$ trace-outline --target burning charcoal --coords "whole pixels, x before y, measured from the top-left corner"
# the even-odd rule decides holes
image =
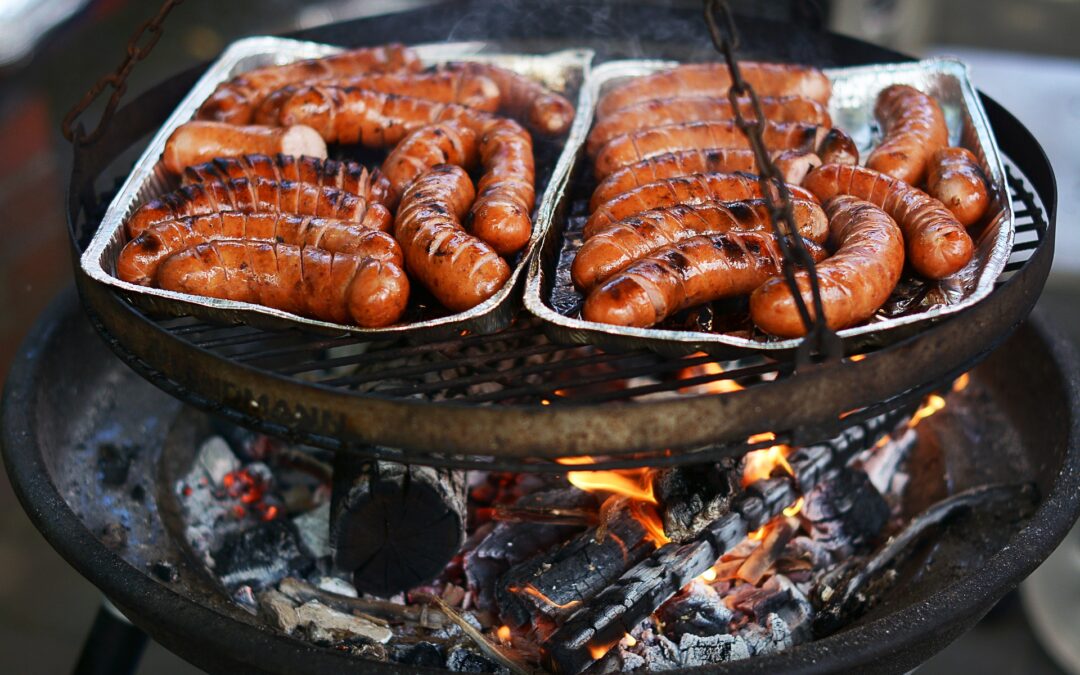
[[[701,636],[689,633],[680,636],[679,648],[681,665],[688,668],[729,662],[749,658],[750,650],[746,642],[741,637],[730,635],[725,633]]]
[[[167,561],[160,560],[151,564],[150,570],[155,577],[162,581],[169,583],[176,582],[179,578],[179,572],[173,564]]]
[[[329,538],[330,503],[325,503],[316,508],[293,518],[292,521],[303,543],[316,559],[328,557],[331,553]]]
[[[485,657],[463,648],[459,648],[452,651],[449,657],[446,661],[446,667],[449,671],[456,672],[464,672],[493,673],[499,671],[499,666]]]
[[[291,522],[281,519],[263,522],[243,532],[232,534],[226,538],[220,550],[214,554],[215,569],[222,583],[229,589],[246,583],[256,589],[261,589],[287,576],[303,575],[313,567],[313,561],[309,553],[302,550],[299,536]]]
[[[678,669],[680,665],[680,654],[679,647],[665,636],[657,634],[648,640],[643,640],[642,654],[650,670],[659,671]]]
[[[791,647],[794,643],[790,630],[786,622],[777,613],[769,613],[762,623],[749,623],[739,631],[738,635],[743,639],[754,655],[765,655],[782,651]]]
[[[806,536],[796,536],[787,545],[782,555],[786,558],[795,558],[808,561],[813,569],[823,569],[832,563],[833,557],[826,545]]]
[[[123,549],[127,544],[127,528],[118,523],[110,523],[103,528],[101,534],[101,541],[107,547],[115,551]]]
[[[393,636],[393,631],[385,625],[377,624],[365,618],[337,611],[315,600],[312,600],[296,608],[297,625],[306,629],[309,637],[314,641],[321,642],[337,643],[344,640],[360,637],[381,644],[387,643]]]
[[[98,458],[97,467],[102,483],[112,487],[119,487],[126,483],[131,463],[138,450],[137,446],[125,443],[121,444],[106,442],[98,446]]]
[[[221,485],[226,475],[241,468],[241,464],[225,439],[220,436],[212,436],[204,441],[200,447],[195,460],[195,466],[201,469],[212,484]]]
[[[608,675],[621,672],[625,673],[639,670],[647,665],[644,657],[632,651],[620,643],[617,647],[612,649],[605,658],[588,671],[594,675]]]
[[[728,623],[732,620],[732,612],[726,607],[713,587],[701,581],[694,581],[661,607],[656,614],[665,627],[665,633],[675,639],[680,639],[684,634],[703,635],[712,635],[726,632]]]
[[[726,460],[716,464],[672,468],[659,472],[654,479],[653,484],[659,504],[665,533],[673,542],[681,543],[690,540],[729,509],[733,498],[740,490],[740,474],[736,460]]]
[[[831,475],[807,495],[803,511],[804,517],[812,523],[813,538],[831,549],[844,554],[850,553],[853,547],[867,542],[877,537],[889,518],[889,507],[864,472],[857,470],[844,470]]]
[[[407,665],[430,668],[443,668],[445,664],[445,660],[442,649],[438,646],[429,642],[421,642],[412,646],[397,659],[398,662]]]
[[[863,463],[864,469],[877,490],[890,501],[898,502],[909,477],[900,469],[910,456],[916,444],[918,435],[914,429],[905,429],[904,433],[897,438],[892,439],[873,451]]]

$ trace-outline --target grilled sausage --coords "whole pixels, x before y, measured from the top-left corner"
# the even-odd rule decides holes
[[[595,158],[594,167],[596,177],[599,181],[618,169],[664,153],[695,148],[751,148],[748,139],[733,121],[699,122],[667,125],[629,133],[614,138],[604,145]],[[799,123],[781,123],[766,121],[763,136],[766,148],[771,151],[793,149],[813,150],[827,131],[824,127]]]
[[[796,186],[800,185],[811,170],[824,164],[817,154],[803,150],[785,150],[776,153],[772,159],[774,164],[786,183]]]
[[[930,279],[941,279],[958,271],[970,261],[973,253],[973,242],[964,227],[941,202],[900,180],[864,167],[837,165],[824,165],[810,173],[803,185],[824,201],[840,194],[852,195],[870,202],[882,209],[895,220],[904,236],[907,259],[918,273]]]
[[[976,158],[968,149],[958,147],[940,149],[931,158],[927,180],[927,192],[940,201],[953,213],[961,224],[969,226],[978,221],[986,211],[989,205],[989,195],[985,176]]]
[[[348,253],[393,262],[399,266],[403,264],[400,248],[394,238],[388,234],[343,221],[275,213],[257,213],[223,212],[160,222],[144,231],[124,246],[117,261],[117,274],[122,280],[142,285],[150,285],[162,261],[175,253],[205,242],[219,240],[243,240],[317,247],[333,252]]]
[[[401,195],[417,177],[438,164],[453,164],[470,170],[478,161],[477,138],[476,134],[470,127],[455,121],[449,121],[422,127],[411,133],[392,150],[382,165],[382,173],[387,177],[391,190],[389,202],[392,208],[397,205]]]
[[[531,214],[535,199],[534,177],[535,171],[532,142],[528,132],[513,120],[495,118],[483,127],[480,144],[480,159],[484,172],[477,184],[477,196],[472,208],[467,230],[489,244],[501,255],[509,255],[521,249],[528,243],[532,231]]]
[[[490,64],[471,62],[448,64],[447,69],[489,78],[495,82],[500,92],[499,111],[505,114],[523,121],[531,128],[544,135],[557,136],[567,132],[575,116],[574,106],[566,98],[548,89],[536,81],[511,70]]]
[[[633,79],[614,88],[602,97],[597,108],[597,117],[604,118],[614,112],[645,100],[673,97],[708,96],[724,96],[731,85],[730,74],[725,63],[683,64],[673,69]],[[821,71],[813,67],[789,64],[741,61],[739,65],[743,79],[754,88],[759,97],[800,96],[827,105],[831,91],[829,80]]]
[[[595,189],[590,199],[589,210],[594,211],[603,204],[633,189],[656,181],[698,173],[709,173],[752,172],[756,171],[756,162],[752,150],[729,148],[710,148],[706,149],[691,149],[658,155],[617,170],[608,175]]]
[[[576,288],[586,291],[637,260],[664,246],[706,233],[733,231],[771,231],[772,226],[767,207],[762,199],[746,201],[692,205],[680,205],[647,211],[609,226],[588,239],[577,252],[571,267],[571,276]],[[793,215],[800,235],[817,243],[823,243],[830,229],[823,210],[816,203],[802,200],[793,200]]]
[[[166,143],[162,158],[164,164],[171,172],[179,174],[187,167],[207,162],[219,157],[238,156],[250,154],[271,154],[302,155],[323,158],[327,156],[326,144],[314,129],[300,125],[282,128],[263,126],[241,126],[209,121],[194,121],[183,124],[172,133]]]
[[[404,271],[393,262],[343,253],[334,253],[317,248],[259,242],[222,240],[199,244],[167,258],[159,267],[157,280],[162,289],[197,295],[253,303],[321,320],[344,324],[353,323],[362,327],[382,327],[396,322],[405,310],[409,293],[409,281]]]
[[[584,227],[583,234],[587,239],[610,224],[648,210],[679,204],[699,204],[712,201],[739,201],[763,197],[757,176],[739,173],[699,173],[674,178],[666,179],[647,184],[624,193],[600,206],[591,214]],[[788,185],[794,198],[817,201],[813,194],[798,186]]]
[[[482,303],[496,293],[506,282],[510,275],[509,266],[491,247],[463,230],[459,222],[473,201],[474,191],[468,175],[459,167],[452,165],[438,165],[419,177],[404,193],[395,223],[395,235],[402,247],[406,266],[413,278],[420,281],[444,306],[453,311],[463,311]]]
[[[708,121],[726,121],[734,119],[734,112],[730,100],[725,97],[698,96],[694,97],[675,97],[647,100],[614,112],[596,123],[588,136],[587,149],[589,156],[594,157],[607,142],[618,136],[640,130],[671,124]],[[777,122],[798,122],[827,127],[831,126],[831,119],[825,107],[816,101],[798,97],[760,98],[763,114],[766,120]],[[749,99],[741,99],[739,106],[744,119],[750,120],[755,118],[755,112]]]
[[[875,107],[875,115],[882,127],[884,135],[882,142],[871,152],[866,162],[866,166],[913,185],[919,185],[924,178],[930,157],[939,149],[948,144],[948,131],[941,108],[933,98],[914,88],[906,85],[892,85],[879,93]]]
[[[767,280],[781,273],[783,258],[775,238],[770,234],[759,232],[726,232],[693,237],[657,250],[627,267],[593,289],[585,299],[582,316],[589,321],[626,326],[645,327],[654,325],[683,309],[722,298],[748,294]],[[816,261],[824,256],[824,249],[808,241],[807,246]]]
[[[402,70],[419,71],[424,67],[415,51],[400,44],[389,44],[383,46],[351,50],[323,58],[307,60],[279,66],[270,66],[246,72],[220,85],[200,108],[197,114],[198,119],[216,120],[233,124],[247,124],[252,120],[255,109],[266,96],[281,88],[292,84],[336,77],[353,76],[363,73],[388,73]]]
[[[859,161],[859,151],[853,139],[841,129],[834,127],[827,132],[818,146],[817,154],[823,164],[836,164],[857,165]]]
[[[248,213],[263,212],[275,212],[337,219],[369,225],[369,211],[378,209],[369,209],[366,200],[362,197],[331,188],[324,188],[297,182],[277,182],[261,179],[253,181],[238,179],[229,181],[187,185],[141,206],[127,221],[128,238],[134,238],[150,226],[162,221],[226,211],[236,211]],[[381,221],[384,215],[380,212],[376,220]]]
[[[869,318],[885,303],[899,280],[904,264],[904,242],[899,228],[891,217],[873,204],[850,196],[837,196],[824,203],[829,219],[830,243],[836,252],[816,266],[822,305],[827,324],[832,329],[837,330],[855,325]],[[767,332],[782,337],[801,337],[806,331],[789,288],[784,278],[774,278],[767,281],[751,295],[750,304],[751,316],[755,324]],[[813,304],[808,272],[799,269],[795,278],[803,300],[813,318]]]

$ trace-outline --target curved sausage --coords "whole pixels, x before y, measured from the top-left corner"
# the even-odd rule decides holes
[[[803,150],[785,150],[773,154],[772,160],[774,164],[786,183],[795,186],[800,185],[811,170],[824,164],[816,153]]]
[[[758,232],[726,232],[693,237],[657,250],[627,267],[593,289],[585,300],[581,314],[586,320],[623,326],[646,327],[654,325],[683,309],[722,298],[748,294],[767,280],[781,273],[783,258],[775,238],[769,234]],[[808,241],[806,246],[816,260],[824,257],[824,249]]]
[[[740,201],[763,197],[757,176],[739,173],[699,173],[656,181],[631,190],[601,205],[591,214],[584,227],[583,235],[587,239],[610,224],[648,210],[679,204],[699,204],[712,201]],[[793,198],[817,201],[813,194],[798,186],[788,185]]]
[[[589,208],[591,213],[603,204],[635,188],[660,180],[698,173],[756,172],[756,160],[751,150],[730,148],[709,148],[705,149],[687,149],[655,156],[616,170],[606,177],[595,189],[590,199]]]
[[[712,96],[675,97],[646,100],[614,112],[596,123],[587,138],[587,153],[594,158],[604,144],[617,136],[644,129],[671,124],[708,121],[725,121],[734,119],[734,111],[729,98]],[[760,98],[763,114],[766,120],[777,122],[799,122],[827,127],[831,127],[831,119],[825,107],[819,103],[810,99],[797,97]],[[754,119],[755,112],[749,99],[739,99],[740,111],[746,120]]]
[[[392,207],[396,206],[402,194],[417,177],[438,164],[453,164],[470,170],[478,161],[477,136],[473,130],[460,122],[450,121],[422,127],[411,133],[392,150],[382,165],[381,170],[388,180],[391,192],[388,204]]]
[[[447,308],[456,312],[465,310],[484,302],[503,287],[510,275],[509,266],[491,247],[463,230],[459,222],[473,201],[474,191],[468,175],[459,167],[452,165],[439,165],[422,175],[408,188],[402,198],[395,224],[395,235],[402,247],[406,266],[412,276],[421,283]]]
[[[973,242],[963,226],[941,202],[902,181],[864,167],[838,165],[825,165],[812,171],[803,185],[823,200],[842,194],[852,195],[870,202],[882,209],[895,220],[904,236],[907,259],[918,273],[930,279],[941,279],[958,271],[969,262],[973,254]]]
[[[611,139],[598,153],[594,162],[594,169],[597,180],[601,180],[616,170],[654,156],[670,152],[695,148],[751,148],[748,139],[732,120],[715,122],[698,122],[666,125],[629,133]],[[769,151],[795,149],[814,150],[828,129],[823,127],[798,123],[781,123],[766,121],[762,138]]]
[[[853,139],[841,129],[835,127],[828,130],[818,146],[817,152],[822,164],[836,164],[857,165],[859,161],[859,151]]]
[[[363,327],[382,327],[396,322],[405,310],[409,293],[409,281],[403,270],[392,262],[350,254],[329,252],[318,248],[256,242],[222,240],[200,244],[169,257],[159,267],[157,280],[160,288],[190,294],[252,303],[322,320],[343,324],[354,323]]]
[[[327,157],[326,144],[316,131],[303,125],[280,127],[258,126],[241,126],[209,121],[192,121],[179,126],[170,136],[166,143],[162,158],[164,164],[171,172],[179,174],[187,167],[207,162],[219,157],[265,154],[305,155],[321,158]]]
[[[986,211],[989,205],[989,196],[986,179],[979,162],[969,150],[959,147],[939,149],[931,158],[927,180],[927,193],[939,200],[953,213],[961,224],[969,226],[978,221]]]
[[[612,89],[601,98],[597,108],[597,116],[603,118],[616,111],[645,100],[674,97],[703,96],[724,96],[731,87],[730,74],[725,62],[681,65],[673,69],[635,78]],[[752,86],[759,97],[799,96],[827,105],[831,94],[831,85],[823,72],[810,66],[776,63],[739,61],[742,78]]]
[[[575,115],[574,107],[565,97],[552,91],[530,78],[508,69],[490,64],[470,62],[448,64],[447,70],[464,72],[489,78],[497,84],[500,94],[499,112],[524,121],[531,128],[544,135],[557,136],[566,132],[570,127]]]
[[[529,241],[532,230],[531,214],[535,199],[534,177],[535,171],[532,143],[529,133],[512,119],[494,118],[482,128],[480,144],[480,160],[484,170],[476,188],[477,196],[471,210],[467,230],[490,245],[501,255],[509,255],[523,248]]]
[[[882,127],[884,135],[883,140],[868,156],[866,166],[913,185],[919,185],[924,178],[930,157],[939,149],[948,144],[948,132],[943,113],[935,100],[917,89],[906,85],[892,85],[879,93],[875,107],[875,115]]]
[[[886,302],[899,280],[904,264],[904,242],[899,228],[891,217],[873,204],[850,196],[837,196],[824,204],[829,217],[830,242],[837,252],[816,266],[823,309],[827,324],[832,329],[837,330],[857,324],[869,318]],[[767,332],[782,337],[802,337],[806,331],[787,283],[783,278],[772,278],[751,294],[750,305],[751,317],[756,325]],[[804,302],[813,318],[813,304],[808,273],[800,269],[796,274],[796,281]]]
[[[395,239],[386,233],[343,221],[275,213],[255,213],[223,212],[208,215],[165,221],[154,225],[126,244],[120,253],[117,264],[117,276],[125,281],[142,285],[150,285],[162,261],[175,253],[205,242],[226,239],[288,244],[321,248],[333,252],[347,253],[393,262],[399,266],[403,264],[401,251]]]
[[[680,205],[647,211],[609,226],[588,239],[577,252],[571,267],[571,276],[576,288],[586,291],[635,261],[664,246],[706,233],[733,231],[771,231],[772,226],[767,207],[762,199],[735,202]],[[828,221],[820,206],[813,202],[793,199],[793,213],[799,234],[816,243],[823,243],[829,231]]]
[[[335,189],[296,182],[276,182],[263,179],[254,180],[237,179],[228,181],[187,185],[141,206],[128,220],[126,225],[129,238],[134,238],[150,226],[162,221],[226,211],[236,211],[248,213],[263,212],[279,212],[297,215],[337,219],[369,225],[369,211],[379,211],[376,206],[381,208],[377,220],[381,222],[385,208],[380,205],[369,207],[366,200],[362,197]]]
[[[424,67],[418,56],[412,49],[396,43],[375,47],[356,49],[317,59],[313,59],[277,66],[269,66],[245,72],[220,85],[200,108],[196,115],[198,119],[216,120],[233,124],[247,124],[252,120],[254,111],[263,98],[283,87],[296,83],[372,72],[419,71]]]

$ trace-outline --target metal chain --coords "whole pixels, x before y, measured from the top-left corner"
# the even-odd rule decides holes
[[[763,138],[765,119],[759,98],[754,90],[742,77],[734,52],[739,47],[739,38],[731,11],[725,0],[706,0],[704,15],[714,46],[723,56],[728,67],[732,83],[728,93],[737,127],[746,135],[756,160],[760,187],[783,258],[782,271],[807,333],[797,353],[798,362],[804,364],[840,356],[842,352],[840,340],[826,324],[821,297],[819,281],[814,261],[797,230],[794,218],[790,192],[780,172],[769,156]],[[809,277],[814,312],[811,316],[796,282],[796,266],[805,269]],[[740,96],[749,98],[756,118],[748,122],[743,116],[739,102]],[[723,27],[717,20],[718,13],[722,17]]]
[[[125,57],[115,71],[99,79],[64,117],[62,123],[62,134],[70,142],[79,146],[95,142],[104,134],[119,103],[127,89],[127,79],[135,64],[148,56],[158,42],[163,32],[162,24],[173,8],[182,4],[183,0],[165,0],[154,17],[142,23],[129,40],[127,44]],[[114,89],[96,127],[89,134],[85,133],[82,124],[75,125],[76,120],[87,110],[106,88],[110,86]],[[146,43],[140,46],[140,42],[147,33]]]

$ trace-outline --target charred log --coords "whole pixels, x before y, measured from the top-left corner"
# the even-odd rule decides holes
[[[464,472],[378,461],[366,461],[346,453],[338,453],[335,459],[330,528],[334,565],[351,574],[357,591],[385,597],[432,580],[460,550],[466,534],[466,481]]]
[[[740,473],[737,460],[728,458],[716,464],[677,467],[660,471],[654,478],[653,485],[658,502],[665,533],[674,542],[683,543],[693,538],[714,521],[729,511],[733,499],[740,490]]]
[[[890,513],[888,505],[865,473],[860,470],[833,471],[814,489],[806,494],[803,515],[811,524],[815,540],[826,545],[829,549],[842,554],[849,554],[855,546],[868,542],[878,535],[888,520]]]

